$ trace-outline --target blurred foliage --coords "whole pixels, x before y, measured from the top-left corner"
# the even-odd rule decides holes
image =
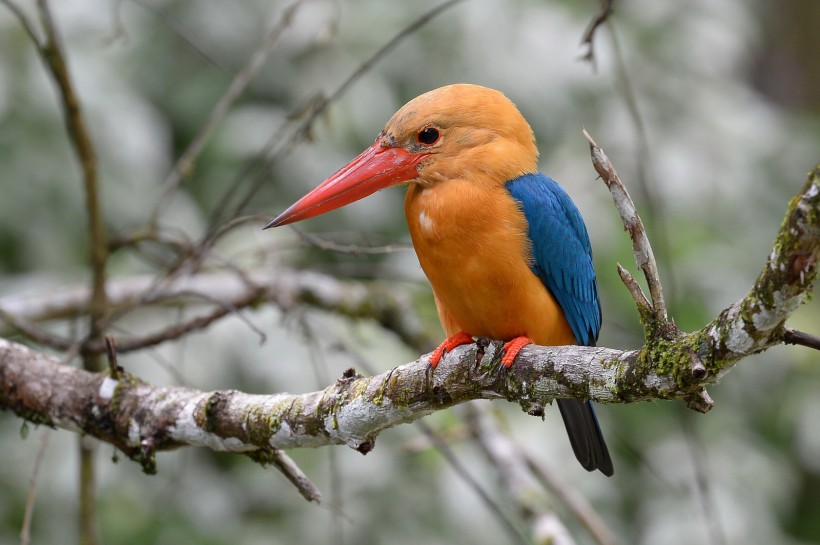
[[[604,27],[595,38],[596,69],[581,61],[580,38],[598,2],[471,0],[451,9],[414,34],[358,80],[317,122],[308,141],[278,160],[246,212],[275,214],[368,145],[395,109],[422,92],[452,82],[473,82],[504,90],[530,120],[541,147],[541,169],[565,184],[587,221],[595,250],[605,318],[600,344],[620,348],[639,347],[642,337],[631,300],[615,274],[615,262],[634,267],[629,244],[603,185],[596,181],[580,131],[585,126],[606,150],[635,195],[659,254],[672,314],[682,329],[697,328],[744,294],[764,264],[786,205],[820,156],[819,11],[812,0],[695,2],[628,0],[616,3],[615,36]],[[497,402],[512,423],[514,435],[592,501],[623,544],[817,543],[820,539],[820,371],[816,352],[788,346],[745,361],[711,393],[718,405],[706,416],[690,414],[676,402],[604,407],[598,410],[617,465],[614,479],[588,474],[577,468],[555,410],[542,422]],[[99,516],[104,541],[110,543],[500,543],[507,539],[499,523],[435,451],[409,452],[403,447],[420,436],[415,426],[386,431],[367,458],[344,447],[291,453],[327,496],[324,508],[306,504],[281,476],[240,457],[187,449],[159,456],[159,476],[146,477],[130,462],[109,463],[110,447],[100,448]],[[280,2],[157,1],[114,2],[62,0],[53,6],[100,162],[106,222],[113,235],[126,235],[149,218],[173,162],[196,134],[214,104],[287,6]],[[25,33],[7,10],[0,11],[0,294],[39,293],[88,280],[86,228],[79,168],[67,141],[55,90]],[[225,192],[276,133],[293,128],[289,116],[317,96],[326,96],[379,47],[427,8],[427,3],[305,0],[264,68],[211,138],[193,174],[160,217],[163,225],[196,240],[228,205]],[[205,389],[238,388],[256,392],[307,391],[323,386],[358,360],[337,346],[337,337],[381,370],[418,356],[370,323],[347,323],[331,315],[305,311],[293,317],[263,308],[249,317],[270,335],[265,346],[240,320],[230,319],[180,342],[121,359],[124,366],[157,384],[178,382]],[[388,279],[412,294],[431,330],[438,334],[433,304],[415,257],[410,250],[368,257],[335,254],[305,247],[288,231],[260,233],[255,226],[239,231],[217,246],[218,255],[243,265],[264,245],[276,244],[276,260],[350,277]],[[76,479],[75,436],[53,431],[39,480],[32,543],[66,543],[75,539]],[[0,544],[16,543],[41,429],[21,440],[19,418],[0,413]],[[401,215],[401,190],[390,190],[309,223],[303,228],[340,241],[376,244],[408,240]],[[504,506],[495,476],[471,443],[452,445],[463,463]],[[147,256],[123,251],[112,258],[108,272],[120,276],[159,270]],[[814,303],[802,307],[790,325],[820,334],[820,308]],[[438,430],[461,426],[458,408],[429,418]],[[120,326],[136,331],[157,317],[149,312]],[[573,520],[565,518],[580,544],[589,539]],[[629,96],[636,104],[644,134],[627,106]]]

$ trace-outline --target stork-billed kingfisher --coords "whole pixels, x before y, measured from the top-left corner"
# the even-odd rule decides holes
[[[538,153],[533,131],[514,104],[502,92],[475,85],[461,84],[442,87],[416,97],[395,113],[368,149],[274,219],[267,227],[274,227],[310,218],[364,198],[382,188],[402,183],[407,184],[405,211],[410,233],[421,266],[431,283],[440,321],[448,337],[429,357],[434,368],[446,351],[481,336],[506,341],[502,364],[510,366],[523,346],[532,343],[543,345],[595,345],[601,324],[601,311],[588,234],[581,215],[567,193],[552,179],[537,172]],[[613,475],[613,465],[590,401],[569,398],[557,400],[574,453],[584,468]]]

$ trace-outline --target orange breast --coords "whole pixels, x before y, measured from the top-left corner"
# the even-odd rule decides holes
[[[575,344],[575,337],[557,302],[540,280],[529,268],[529,247],[526,218],[502,185],[484,185],[464,180],[452,179],[426,188],[414,183],[408,190],[405,207],[409,229],[420,263],[433,288],[441,322],[448,336],[462,330],[472,335],[504,340],[523,335],[542,345]]]

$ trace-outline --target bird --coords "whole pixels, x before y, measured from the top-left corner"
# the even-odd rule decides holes
[[[533,130],[513,102],[500,91],[477,85],[461,83],[437,88],[410,100],[392,116],[370,147],[272,220],[265,228],[276,227],[311,218],[357,201],[385,187],[406,184],[405,213],[411,239],[421,266],[431,285],[438,315],[447,337],[431,354],[428,362],[433,370],[446,352],[482,337],[505,341],[501,365],[509,368],[522,348],[529,344],[595,346],[601,326],[601,310],[589,236],[581,214],[565,190],[551,178],[538,172],[538,151]],[[615,470],[591,401],[570,398],[556,400],[575,456],[584,468],[611,476]]]

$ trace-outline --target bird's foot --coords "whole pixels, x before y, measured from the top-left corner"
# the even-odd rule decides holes
[[[435,369],[446,352],[448,352],[459,346],[474,343],[473,338],[467,333],[462,331],[448,338],[437,347],[432,353],[428,361],[430,369]]]
[[[504,355],[501,361],[502,367],[510,368],[521,349],[525,346],[534,343],[531,339],[525,336],[519,336],[504,344]]]

